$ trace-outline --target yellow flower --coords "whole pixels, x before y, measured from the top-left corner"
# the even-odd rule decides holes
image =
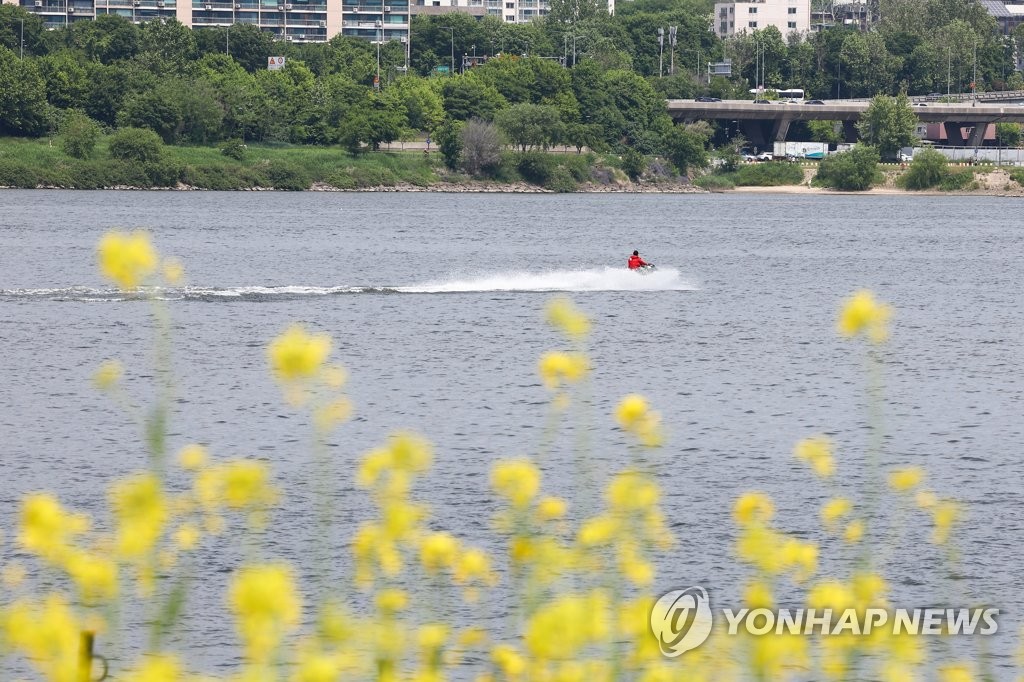
[[[491,484],[495,491],[510,501],[513,505],[521,507],[527,505],[536,495],[540,486],[540,473],[534,464],[525,458],[517,460],[507,460],[496,463],[492,469]]]
[[[655,447],[662,443],[662,435],[660,425],[660,414],[649,409],[648,403],[641,395],[631,394],[621,400],[616,411],[616,419],[622,428],[636,436],[644,446]]]
[[[944,500],[936,503],[932,510],[934,526],[932,541],[936,544],[945,544],[948,539],[952,524],[959,518],[959,508],[956,503],[948,500]]]
[[[940,678],[941,682],[973,682],[974,676],[970,667],[966,664],[950,665],[939,667]]]
[[[388,446],[391,456],[390,465],[400,472],[419,473],[428,470],[431,466],[433,454],[431,443],[419,435],[409,432],[399,432],[389,437]]]
[[[147,277],[154,272],[157,262],[157,255],[146,232],[137,231],[130,234],[119,232],[109,232],[101,240],[98,247],[99,264],[102,274],[116,283],[123,289],[134,289]]]
[[[660,492],[656,484],[648,477],[637,472],[627,471],[616,475],[609,484],[606,494],[606,498],[612,508],[622,510],[639,510],[650,509],[656,505],[660,496]]]
[[[164,278],[168,284],[175,285],[180,284],[184,277],[184,267],[180,260],[176,258],[166,258],[163,263],[163,274]]]
[[[757,580],[748,584],[744,594],[744,604],[751,609],[762,608],[769,608],[774,605],[774,600],[770,586],[763,581]]]
[[[250,460],[238,460],[224,464],[220,471],[224,500],[228,506],[235,509],[258,508],[271,503],[276,499],[276,493],[269,481],[269,473],[266,466],[262,463]]]
[[[808,605],[816,609],[831,609],[836,612],[855,607],[856,603],[854,594],[850,587],[844,583],[832,579],[815,585],[808,594]]]
[[[492,651],[492,658],[495,664],[502,672],[506,678],[511,679],[517,678],[521,676],[526,672],[527,666],[527,662],[519,652],[514,648],[508,645],[498,645]]]
[[[448,635],[448,627],[442,624],[435,624],[421,626],[417,634],[417,640],[420,647],[425,650],[432,651],[441,648],[446,642]]]
[[[352,412],[352,403],[348,398],[340,397],[333,400],[319,407],[314,414],[314,419],[316,427],[321,431],[329,431],[335,428],[340,424],[349,419]]]
[[[425,570],[430,574],[435,574],[442,568],[447,568],[452,566],[455,560],[458,549],[458,541],[449,534],[444,532],[438,532],[427,536],[423,541],[420,551],[420,559]]]
[[[132,476],[117,482],[111,487],[110,496],[118,523],[116,534],[118,553],[127,558],[139,558],[153,548],[163,531],[168,514],[161,482],[151,472]]]
[[[609,542],[616,532],[618,528],[618,524],[615,520],[608,517],[600,516],[588,520],[582,524],[578,537],[580,544],[586,547],[591,547],[605,544]]]
[[[101,364],[93,376],[93,381],[96,387],[102,390],[109,390],[119,383],[123,375],[123,368],[120,362],[113,360],[108,360]]]
[[[69,542],[74,536],[86,530],[88,523],[84,517],[65,512],[58,500],[48,493],[28,494],[22,502],[18,539],[19,543],[26,549],[49,561],[56,561],[67,552]]]
[[[457,558],[453,571],[453,579],[458,584],[463,584],[472,580],[480,580],[491,583],[494,578],[490,570],[490,561],[486,553],[481,550],[473,548],[466,551]]]
[[[293,325],[271,343],[268,349],[272,370],[278,380],[285,383],[312,378],[318,374],[331,349],[331,338],[325,334],[308,334],[301,325]]]
[[[208,460],[206,449],[200,445],[194,444],[190,444],[182,449],[178,456],[178,461],[181,467],[187,470],[196,470],[204,466]]]
[[[296,670],[291,678],[292,682],[336,682],[339,678],[341,665],[338,655],[322,653],[307,653],[301,656]]]
[[[195,524],[187,523],[177,529],[174,535],[174,539],[177,546],[181,549],[186,551],[194,549],[198,543],[200,536],[199,530]]]
[[[739,525],[749,525],[753,523],[766,523],[774,516],[774,507],[770,498],[765,494],[758,492],[748,492],[738,498],[733,511],[734,518]]]
[[[826,526],[832,527],[838,519],[851,513],[852,506],[849,500],[845,498],[835,498],[828,501],[822,508],[821,513],[821,517]]]
[[[537,515],[543,521],[547,521],[560,519],[565,515],[567,506],[565,501],[559,498],[553,497],[545,497],[538,502],[537,509]]]
[[[891,308],[887,305],[877,302],[871,292],[866,290],[861,290],[856,293],[845,302],[838,321],[838,332],[845,337],[852,337],[865,332],[871,341],[877,343],[885,342],[888,334],[887,324],[891,314]]]
[[[405,608],[408,602],[408,598],[405,592],[399,589],[386,589],[380,591],[377,595],[376,602],[379,609],[386,614],[392,614]]]
[[[850,522],[845,530],[844,537],[845,541],[850,544],[854,544],[858,542],[862,539],[864,532],[864,524],[862,520],[857,519]]]
[[[147,655],[141,664],[128,674],[128,678],[136,682],[177,682],[184,679],[179,661],[174,655]]]
[[[284,565],[254,565],[241,568],[230,585],[229,602],[237,620],[237,625],[250,659],[262,661],[271,659],[274,650],[285,633],[297,625],[300,613],[300,601],[294,585],[290,568]]]
[[[923,477],[923,471],[918,467],[910,467],[891,471],[888,478],[889,485],[895,490],[900,491],[906,491],[919,485]]]
[[[887,585],[884,579],[876,573],[870,572],[858,572],[853,575],[851,582],[853,592],[860,608],[875,607],[884,607],[884,596],[887,589]]]
[[[24,653],[26,659],[39,670],[43,678],[58,682],[72,682],[77,679],[79,639],[81,627],[76,621],[74,613],[61,595],[50,595],[41,603],[19,600],[9,606],[4,614],[5,635],[10,647]]]
[[[98,554],[77,551],[70,554],[65,563],[65,568],[78,588],[84,603],[91,605],[108,601],[117,596],[118,590],[118,567],[109,557]]]
[[[634,428],[648,415],[649,409],[646,399],[639,395],[635,394],[631,394],[622,399],[619,404],[616,411],[616,417],[618,422],[622,428],[629,430]]]
[[[546,387],[552,390],[556,390],[564,384],[576,383],[584,377],[589,369],[589,361],[583,353],[571,353],[550,351],[543,354],[538,362],[538,370]]]
[[[547,304],[545,311],[547,321],[573,339],[582,339],[590,332],[590,321],[568,298],[561,296],[553,299]]]
[[[831,442],[824,435],[801,440],[796,445],[794,451],[795,456],[804,461],[808,462],[819,476],[826,478],[834,474],[834,464],[832,453]]]

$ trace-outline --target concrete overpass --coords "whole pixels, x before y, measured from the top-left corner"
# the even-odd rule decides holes
[[[668,112],[676,121],[688,121],[705,119],[737,121],[743,126],[744,135],[755,145],[764,146],[773,141],[784,141],[792,121],[826,120],[842,121],[848,141],[856,140],[855,125],[871,102],[865,100],[827,100],[824,104],[788,103],[776,101],[766,104],[756,104],[748,100],[730,100],[719,102],[698,102],[691,100],[667,100]],[[958,146],[980,146],[987,124],[1002,122],[1024,123],[1024,106],[1010,103],[962,102],[955,103],[923,102],[916,98],[913,109],[919,121],[927,123],[945,123],[950,145]],[[974,128],[968,137],[960,134],[963,127]]]

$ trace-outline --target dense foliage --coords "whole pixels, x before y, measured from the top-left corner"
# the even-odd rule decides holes
[[[817,186],[849,191],[861,191],[869,189],[872,185],[879,180],[880,173],[878,167],[879,153],[876,148],[865,145],[857,145],[851,150],[828,157],[821,161],[814,182]]]

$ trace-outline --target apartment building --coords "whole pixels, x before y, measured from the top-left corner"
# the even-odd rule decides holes
[[[236,24],[253,24],[282,41],[297,42],[322,42],[340,34],[376,42],[400,41],[408,46],[410,13],[409,0],[279,0],[0,0],[7,4],[17,4],[42,17],[48,28],[59,28],[78,21],[92,20],[104,14],[120,15],[136,23],[169,18],[173,18],[190,27],[226,27]]]
[[[804,33],[810,31],[810,0],[746,0],[731,2],[719,2],[715,4],[713,19],[713,29],[720,38],[726,38],[741,33],[764,29],[769,26],[775,26],[785,37],[793,32]]]
[[[497,17],[508,23],[522,23],[527,22],[547,14],[550,6],[549,0],[414,0],[413,14],[426,13],[433,13],[439,10],[421,12],[421,8],[440,8],[440,11],[455,11],[464,12],[477,16],[485,15]]]

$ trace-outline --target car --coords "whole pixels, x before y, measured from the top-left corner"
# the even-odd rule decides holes
[[[915,102],[914,101],[913,106],[923,107],[927,107],[927,104],[923,102]]]
[[[805,104],[812,105],[824,105],[825,103],[824,101],[817,99],[812,99],[814,100],[809,100],[805,102]]]
[[[913,158],[912,154],[899,153],[899,161],[902,163],[912,162]]]
[[[764,151],[766,152],[762,152],[756,156],[756,159],[760,161],[771,161],[775,158],[771,152]]]
[[[927,95],[929,97],[943,97],[942,93],[938,92],[932,92]]]
[[[722,100],[721,98],[709,96],[702,96],[695,99],[696,102],[721,102]]]
[[[770,100],[764,99],[755,99],[752,103],[759,104],[770,104],[771,102]]]

